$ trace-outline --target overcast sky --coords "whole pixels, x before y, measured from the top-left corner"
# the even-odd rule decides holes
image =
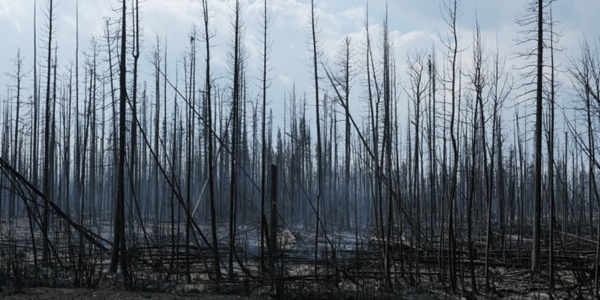
[[[273,82],[269,94],[273,109],[281,111],[281,99],[285,90],[291,88],[295,82],[298,91],[311,92],[308,40],[310,0],[269,0],[273,25],[269,34],[273,45],[271,57]],[[389,0],[389,26],[395,49],[394,55],[398,65],[398,76],[403,80],[403,66],[409,51],[429,51],[434,47],[439,51],[444,50],[439,41],[448,30],[441,13],[442,0]],[[194,23],[202,30],[202,13],[200,0],[146,0],[141,3],[141,22],[143,27],[142,72],[149,74],[153,71],[147,62],[158,34],[163,41],[168,39],[169,64],[174,65],[182,56],[189,45],[189,33]],[[460,48],[465,49],[463,60],[468,61],[476,17],[479,21],[487,50],[495,50],[497,41],[501,54],[509,58],[514,56],[518,26],[514,21],[525,12],[525,0],[462,0],[460,8],[460,15],[458,20]],[[3,73],[14,72],[12,61],[19,47],[24,57],[27,71],[32,69],[33,22],[34,0],[0,0],[0,65],[3,71],[0,75],[1,99],[5,99],[8,77]],[[317,6],[319,37],[323,43],[323,60],[331,64],[345,34],[351,35],[354,45],[354,50],[358,52],[365,37],[364,30],[366,0],[319,0]],[[580,42],[585,35],[591,42],[598,41],[600,24],[598,17],[600,10],[600,0],[558,0],[554,5],[555,20],[560,21],[558,28],[564,33],[559,46],[565,49],[557,60],[566,68],[567,58],[578,53]],[[231,30],[230,23],[234,0],[209,0],[211,31],[215,34],[213,56],[216,73],[222,77],[220,84],[227,85],[227,56]],[[80,0],[80,50],[89,52],[89,42],[91,38],[101,36],[105,18],[119,19],[119,15],[111,7],[119,7],[119,0]],[[57,40],[59,57],[58,66],[64,71],[69,64],[74,62],[76,0],[57,0]],[[251,86],[259,83],[254,79],[259,77],[259,21],[263,0],[242,0],[245,29],[245,45],[248,55],[248,74]],[[382,0],[370,0],[369,5],[369,16],[375,44],[380,42],[380,33],[386,2]],[[46,1],[38,0],[38,28],[43,28]],[[353,91],[354,95],[361,94],[360,83],[355,82]],[[510,59],[507,64],[509,68],[522,62]],[[257,97],[258,89],[250,89],[250,97]],[[30,95],[32,90],[26,90],[25,94]]]

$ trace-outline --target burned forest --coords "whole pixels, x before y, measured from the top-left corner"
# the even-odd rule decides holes
[[[33,16],[27,51],[6,42],[0,47],[14,56],[1,58],[7,91],[0,96],[0,299],[34,288],[89,289],[184,295],[229,295],[282,299],[583,299],[600,298],[600,188],[596,174],[600,169],[600,150],[595,141],[600,134],[600,36],[576,35],[562,28],[559,0],[524,0],[511,22],[517,30],[505,48],[490,31],[486,16],[465,17],[466,5],[458,0],[439,0],[431,13],[443,21],[424,46],[398,47],[412,40],[393,26],[405,15],[391,4],[365,2],[359,10],[358,31],[332,40],[327,1],[289,1],[297,4],[303,40],[292,41],[280,32],[282,11],[277,0],[101,1],[110,10],[91,37],[79,32],[89,19],[89,1],[30,0],[24,4]],[[167,8],[185,3],[194,17],[182,34],[153,31],[155,21],[144,9],[160,4]],[[283,63],[297,66],[291,80],[278,70]],[[281,51],[301,47],[302,57]],[[71,44],[61,45],[67,36]]]

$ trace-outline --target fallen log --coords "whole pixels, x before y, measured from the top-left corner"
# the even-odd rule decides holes
[[[26,186],[37,195],[46,203],[48,204],[55,214],[64,220],[90,242],[95,246],[103,250],[108,251],[108,249],[99,241],[102,241],[112,246],[112,243],[74,221],[65,213],[60,209],[61,208],[39,190],[2,158],[0,158],[0,168],[18,181]],[[35,202],[31,199],[28,199],[23,196],[21,198],[25,201]]]

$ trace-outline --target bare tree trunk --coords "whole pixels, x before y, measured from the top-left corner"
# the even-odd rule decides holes
[[[489,277],[489,249],[491,245],[491,227],[492,205],[492,181],[490,178],[493,171],[493,162],[492,167],[488,167],[487,149],[486,140],[485,120],[486,120],[483,101],[483,90],[485,86],[486,80],[483,69],[484,59],[483,51],[484,51],[478,22],[476,28],[473,54],[474,58],[473,66],[474,70],[471,78],[474,88],[476,100],[475,117],[473,120],[475,128],[479,129],[478,134],[473,134],[473,155],[475,155],[478,142],[482,143],[480,148],[483,153],[483,161],[479,164],[483,165],[483,170],[485,178],[486,200],[487,204],[486,237],[486,252],[485,271],[486,289],[490,290]],[[477,292],[474,275],[474,267],[472,263],[472,258],[473,252],[471,240],[469,236],[470,260],[471,283],[475,294]],[[472,184],[474,184],[474,178],[472,178]],[[473,212],[467,212],[470,214]]]
[[[436,86],[437,80],[435,56],[435,49],[433,52],[433,57],[430,58],[428,67],[430,92],[428,109],[429,109],[428,121],[429,157],[429,164],[430,202],[430,217],[431,221],[430,226],[430,235],[433,243],[436,221],[437,210],[441,207],[439,198],[437,192],[438,179],[437,178],[437,167],[436,126],[437,121],[436,120],[436,95],[437,91]],[[438,266],[441,270],[441,262],[442,256],[438,255]],[[441,233],[439,247],[441,250]],[[438,224],[442,224],[442,220],[438,220]]]
[[[119,99],[119,145],[118,149],[119,153],[117,169],[117,183],[115,207],[115,220],[113,244],[113,251],[110,269],[110,273],[116,273],[120,260],[121,269],[126,287],[130,285],[129,280],[125,229],[126,225],[125,216],[125,173],[126,151],[127,116],[126,112],[127,94],[127,81],[126,76],[127,72],[126,65],[126,44],[127,30],[126,21],[127,13],[126,0],[122,0],[121,41],[119,72],[119,90],[120,94]]]
[[[231,143],[230,184],[229,219],[229,252],[228,271],[230,280],[234,277],[233,266],[235,247],[236,230],[237,206],[238,181],[237,177],[238,159],[238,148],[240,141],[241,118],[240,113],[240,103],[242,100],[242,61],[243,59],[241,51],[242,43],[241,39],[242,35],[241,4],[238,0],[236,0],[235,11],[235,15],[233,23],[234,36],[233,45],[232,61],[233,73],[232,106],[231,110],[232,126]]]
[[[52,101],[54,100],[51,96],[51,71],[53,66],[52,57],[52,41],[54,29],[53,26],[53,22],[55,18],[54,13],[55,5],[53,4],[53,0],[48,0],[47,9],[48,22],[47,51],[46,96],[45,94],[45,121],[44,144],[44,168],[43,193],[48,197],[52,198],[52,183],[51,179],[52,173],[52,163],[53,157],[51,156],[52,138],[51,134],[54,124],[52,124]],[[44,203],[43,209],[42,232],[44,243],[43,241],[42,261],[44,264],[49,263],[49,250],[50,252],[48,235],[49,221],[49,208],[47,203]]]
[[[387,200],[387,223],[384,235],[384,251],[383,255],[384,267],[384,277],[385,287],[390,290],[393,290],[391,275],[391,250],[390,246],[393,221],[393,191],[392,154],[392,105],[391,66],[390,52],[391,46],[389,42],[388,29],[388,14],[386,9],[386,15],[384,20],[383,53],[383,88],[384,110],[383,154],[385,160],[386,170],[386,174]]]
[[[535,156],[534,209],[533,232],[533,241],[531,257],[531,271],[538,272],[540,265],[540,242],[542,199],[542,188],[541,184],[542,180],[542,136],[543,94],[543,50],[544,46],[543,35],[543,15],[544,1],[538,0],[537,23],[537,72],[536,95],[535,148]]]
[[[160,134],[160,104],[161,95],[160,86],[160,72],[161,74],[160,65],[160,40],[158,36],[156,38],[156,47],[153,59],[155,82],[155,103],[156,109],[154,124],[155,128],[154,149],[158,154],[160,150],[159,145]],[[153,189],[154,199],[153,203],[154,211],[154,220],[155,228],[158,229],[160,215],[159,210],[160,205],[159,198],[160,189],[159,184],[159,161],[155,161],[152,172],[154,184]],[[166,94],[166,90],[162,91]],[[166,56],[165,58],[165,65],[166,63]]]
[[[422,176],[423,172],[422,149],[422,135],[421,131],[422,115],[422,103],[425,97],[427,90],[426,79],[424,75],[426,66],[423,53],[416,53],[410,54],[407,63],[410,66],[408,70],[410,81],[410,93],[408,96],[413,105],[413,119],[408,121],[414,125],[414,149],[408,151],[409,163],[414,163],[414,166],[410,166],[408,170],[412,169],[412,177],[409,181],[409,193],[415,207],[414,211],[417,219],[417,225],[416,232],[412,233],[416,236],[416,258],[415,271],[417,283],[419,280],[420,272],[419,268],[421,235],[422,231],[421,214],[422,190],[423,186]]]
[[[550,217],[549,250],[549,287],[551,295],[554,291],[555,281],[554,275],[555,271],[554,245],[555,235],[555,184],[554,180],[555,176],[554,169],[555,166],[554,161],[555,115],[555,98],[556,94],[555,77],[555,69],[554,58],[555,44],[553,27],[554,25],[553,20],[552,7],[550,7],[549,19],[550,27],[550,44],[549,48],[550,52],[550,93],[548,101],[549,101],[548,128],[547,144],[548,156],[548,164],[547,168],[548,176],[549,201]],[[598,286],[597,280],[596,276],[596,287]],[[596,289],[596,295],[598,294],[598,290]]]
[[[278,212],[277,186],[278,172],[276,164],[271,164],[271,177],[270,210],[270,239],[271,245],[269,245],[269,251],[271,258],[271,269],[273,273],[272,275],[276,277],[275,268],[276,260],[278,257],[278,245],[277,240],[278,222],[277,218]]]
[[[450,279],[451,291],[454,293],[457,287],[456,280],[456,267],[455,256],[456,244],[454,228],[454,208],[457,189],[458,171],[458,159],[459,157],[456,131],[458,98],[457,95],[457,73],[461,73],[457,70],[458,64],[458,36],[456,23],[458,15],[458,0],[450,0],[445,4],[446,18],[447,24],[450,28],[451,41],[446,46],[450,52],[451,61],[450,80],[451,87],[450,90],[451,104],[450,127],[449,131],[452,147],[453,157],[451,178],[451,182],[449,191],[448,208],[448,224],[450,271]]]
[[[217,284],[217,291],[220,287],[219,285],[221,277],[217,235],[216,221],[215,184],[214,173],[216,172],[213,149],[214,147],[213,141],[212,98],[212,86],[210,66],[210,45],[209,20],[207,0],[203,0],[202,3],[203,7],[204,33],[204,39],[206,46],[206,72],[205,76],[206,106],[207,111],[206,116],[208,131],[206,138],[208,145],[208,176],[209,192],[211,232],[213,245],[213,269],[215,273],[215,277]]]
[[[191,212],[192,192],[192,176],[194,165],[194,138],[196,122],[195,121],[195,85],[196,63],[196,40],[196,31],[194,27],[191,34],[190,43],[191,50],[190,50],[189,73],[189,80],[187,88],[188,92],[186,101],[188,102],[186,113],[186,125],[187,129],[186,134],[186,188],[186,209]],[[189,260],[191,225],[192,221],[189,216],[186,216],[186,229],[185,234],[186,256],[185,274],[187,283],[191,283],[190,264]]]
[[[482,106],[480,103],[482,95],[482,85],[483,81],[482,74],[482,47],[480,37],[479,27],[477,24],[474,45],[474,53],[473,70],[471,75],[471,79],[476,96],[476,102],[474,106],[473,120],[472,122],[471,159],[470,185],[468,194],[467,215],[467,238],[469,257],[469,267],[471,282],[472,292],[477,295],[477,287],[475,279],[475,271],[473,261],[475,253],[472,238],[472,229],[473,201],[475,190],[477,164],[477,149],[478,141],[485,136],[483,134],[479,135],[479,131],[484,129],[479,127],[485,125],[478,122],[479,113],[483,115]],[[487,257],[486,256],[486,288],[488,285]],[[485,144],[485,139],[480,141]],[[481,147],[485,152],[485,147]],[[487,164],[484,160],[483,165]]]
[[[21,114],[20,116],[21,103],[22,81],[26,74],[23,70],[23,60],[20,49],[18,48],[16,58],[12,61],[16,69],[14,73],[9,75],[16,83],[15,90],[16,88],[15,107],[15,120],[13,142],[12,164],[15,169],[20,170],[20,157],[21,149],[19,145],[20,142],[19,137],[20,122]],[[10,224],[17,213],[16,192],[14,184],[11,187],[11,193],[8,212],[9,222]],[[0,208],[0,216],[3,212]]]
[[[267,97],[267,88],[270,83],[267,76],[269,67],[268,62],[270,51],[270,44],[268,36],[268,30],[270,26],[270,16],[269,14],[267,0],[265,0],[262,14],[263,18],[263,21],[261,25],[263,47],[262,52],[262,107],[261,148],[261,203],[260,250],[260,265],[261,271],[264,271],[264,253],[265,233],[266,224],[264,223],[265,215],[266,189],[267,156],[266,133],[266,119]]]
[[[319,95],[318,59],[320,55],[320,51],[317,39],[316,18],[316,8],[313,0],[311,0],[311,42],[313,66],[315,97],[316,123],[317,141],[316,158],[317,156],[317,177],[316,206],[315,234],[314,265],[314,279],[317,280],[318,274],[317,260],[318,258],[318,243],[320,219],[320,201],[323,190],[323,175],[322,153],[320,112]]]
[[[33,41],[33,92],[33,122],[32,126],[33,128],[31,137],[32,143],[31,151],[32,163],[32,179],[34,184],[38,187],[39,173],[38,163],[39,157],[39,128],[40,100],[38,83],[37,64],[37,1],[34,0],[34,21],[33,28],[34,32]],[[37,248],[34,237],[32,232],[32,239],[35,269],[37,274],[38,268]],[[32,215],[28,206],[27,208],[28,216],[30,228],[32,224]],[[37,201],[37,195],[33,199]]]
[[[137,121],[138,83],[138,71],[139,49],[139,0],[132,0],[132,53],[133,63],[131,107],[132,119]],[[136,125],[131,126],[131,138],[130,143],[131,147],[130,154],[130,163],[129,168],[131,192],[129,201],[128,218],[129,220],[133,220],[135,210],[139,210],[137,199],[140,195],[139,167],[138,156],[137,124]],[[140,219],[141,226],[143,227],[142,219]],[[134,221],[129,223],[133,225]]]

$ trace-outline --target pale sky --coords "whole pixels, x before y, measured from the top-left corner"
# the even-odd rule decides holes
[[[309,43],[310,0],[268,0],[273,24],[270,29],[270,36],[273,46],[271,56],[272,69],[270,75],[273,79],[268,98],[277,118],[281,118],[283,93],[295,83],[297,91],[312,93]],[[525,12],[526,0],[462,0],[458,22],[459,36],[459,48],[463,49],[462,59],[467,66],[470,55],[476,16],[479,21],[487,51],[496,50],[496,39],[502,56],[508,57],[507,69],[512,72],[512,66],[524,63],[511,58],[517,52],[516,41],[518,26],[514,21]],[[168,40],[169,65],[174,66],[189,46],[189,34],[194,23],[203,31],[201,0],[146,0],[141,3],[141,22],[143,29],[141,72],[150,76],[152,72],[149,62],[157,34],[163,41]],[[447,29],[441,10],[444,0],[389,0],[389,27],[395,50],[394,54],[398,67],[397,74],[401,82],[405,79],[404,65],[409,51],[431,51],[434,47],[441,54],[440,36],[445,39]],[[19,47],[25,59],[25,70],[32,71],[33,21],[34,0],[0,0],[0,67],[0,99],[5,102],[8,77],[4,74],[15,71],[12,62]],[[354,42],[355,58],[362,58],[361,45],[365,38],[364,26],[366,1],[344,0],[321,0],[317,2],[319,38],[322,42],[323,61],[331,65],[345,35],[349,35]],[[600,14],[600,0],[558,0],[554,5],[555,20],[559,21],[558,27],[563,33],[559,46],[565,49],[556,57],[563,69],[567,69],[569,56],[578,54],[580,43],[585,35],[591,43],[599,41]],[[210,30],[215,34],[212,63],[220,86],[228,86],[227,60],[228,46],[231,36],[230,22],[235,1],[231,0],[208,0],[211,14]],[[247,71],[251,99],[259,94],[258,85],[260,57],[259,21],[263,0],[242,0],[245,29],[245,47],[248,54]],[[105,18],[118,19],[119,15],[110,8],[120,6],[118,0],[79,0],[80,51],[89,53],[90,38],[101,36]],[[75,57],[75,0],[58,0],[56,13],[57,21],[56,40],[59,56],[58,66],[63,73]],[[378,48],[381,40],[381,26],[386,4],[385,0],[370,0],[369,13],[373,42]],[[37,0],[38,38],[42,37],[42,25],[46,23],[44,12],[46,1]],[[361,83],[355,78],[352,94],[356,97],[362,92]],[[38,41],[40,60],[42,60],[43,43]],[[198,46],[200,58],[204,56],[202,48]],[[28,88],[23,92],[27,96],[33,92]],[[327,81],[323,80],[320,87],[328,87]],[[174,69],[170,69],[168,74],[174,78]],[[204,69],[202,61],[197,69]],[[407,98],[401,95],[401,104]],[[81,64],[85,58],[81,55]]]

